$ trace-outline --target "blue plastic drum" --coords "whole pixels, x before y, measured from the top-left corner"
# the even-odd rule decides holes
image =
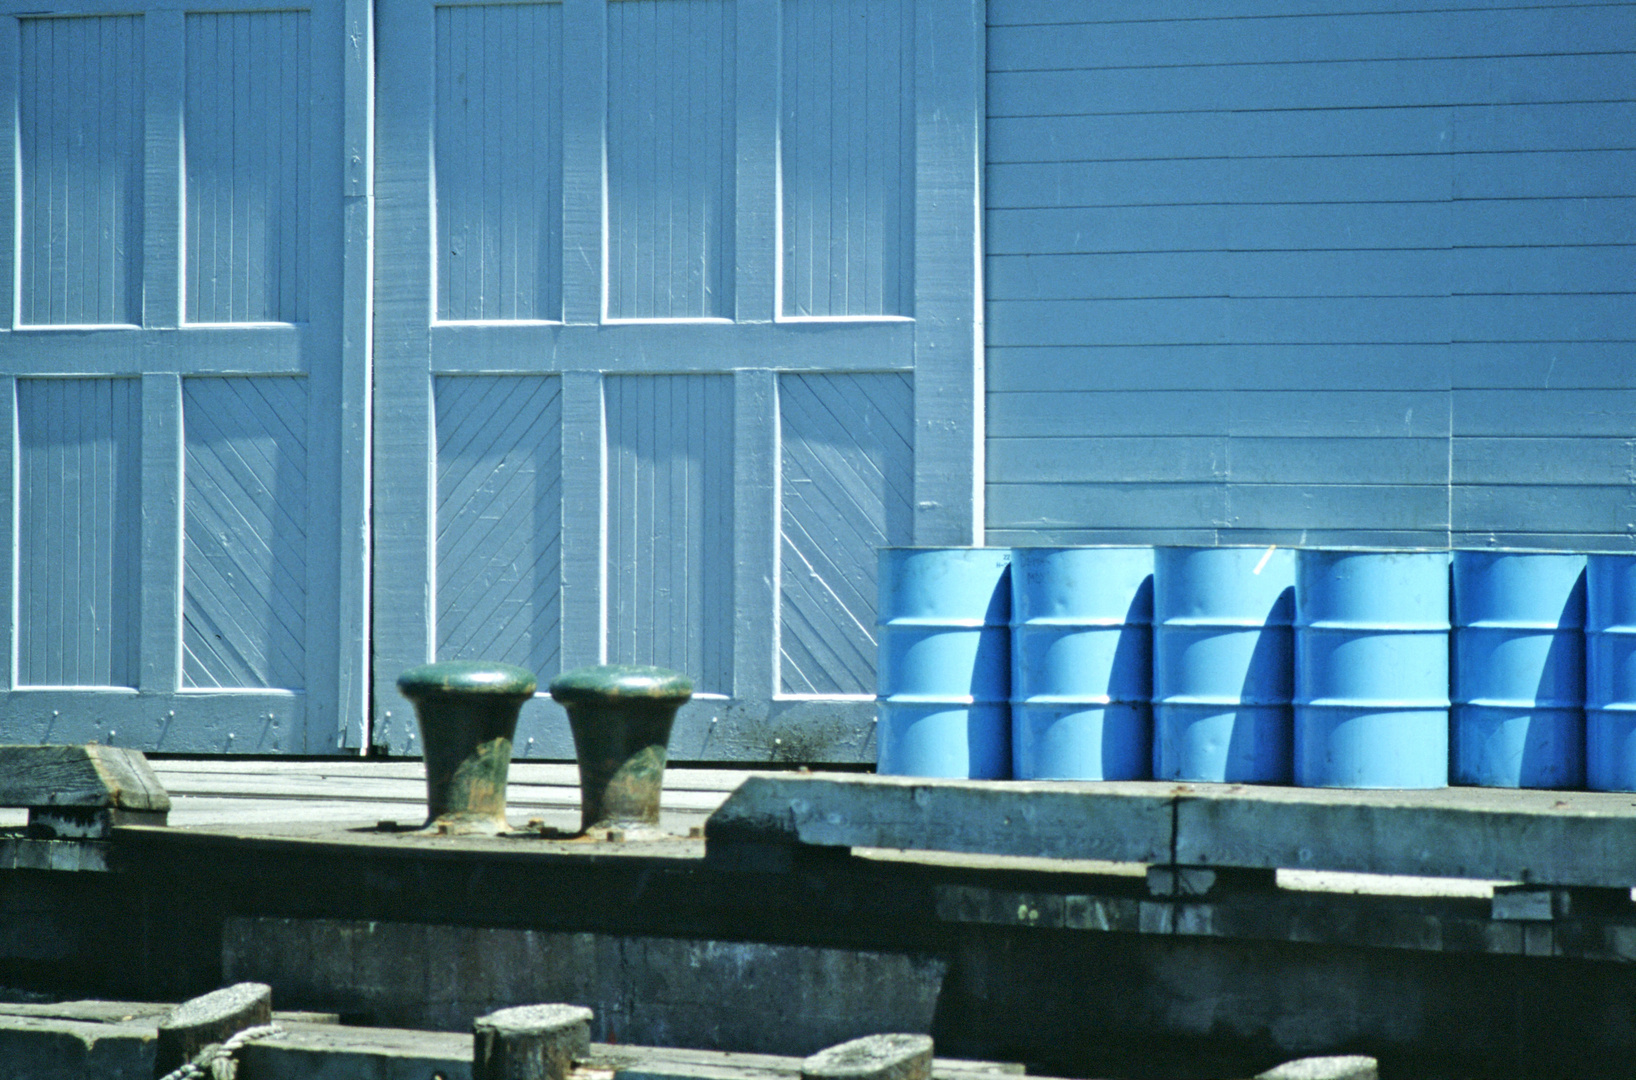
[[[1205,548],[1157,548],[1154,577],[1154,777],[1195,781],[1289,783],[1292,776],[1293,632],[1295,560],[1294,549],[1227,547]]]
[[[1013,762],[1018,779],[1140,779],[1151,775],[1151,636],[1153,549],[1147,547],[1017,548],[1013,562],[1012,679]]]
[[[1453,553],[1454,648],[1452,662],[1451,779],[1457,784],[1518,788],[1579,788],[1585,783],[1584,680],[1585,555],[1471,550]]]
[[[1300,786],[1356,788],[1437,788],[1449,782],[1449,552],[1440,551],[1301,550],[1297,558],[1295,640],[1294,777]]]
[[[1587,786],[1593,790],[1636,791],[1636,556],[1624,554],[1595,554],[1588,556],[1587,571],[1586,664],[1586,725]]]
[[[1009,682],[1010,550],[990,548],[882,548],[879,553],[878,600],[878,686],[877,771],[882,774],[999,780],[1010,776]]]

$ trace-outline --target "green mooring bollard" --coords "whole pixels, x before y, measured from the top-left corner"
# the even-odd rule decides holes
[[[505,817],[506,788],[514,734],[522,704],[532,696],[538,683],[533,673],[519,666],[471,661],[442,661],[410,669],[398,677],[398,689],[415,707],[427,777],[429,815],[424,831],[454,834],[496,834],[509,829]]]
[[[612,826],[658,828],[660,799],[669,735],[678,708],[692,697],[692,681],[679,673],[656,667],[625,665],[599,665],[569,671],[553,681],[549,688],[552,697],[567,709],[581,776],[582,804],[582,830]]]

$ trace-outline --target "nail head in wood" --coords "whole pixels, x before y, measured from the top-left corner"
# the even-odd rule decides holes
[[[1287,1062],[1257,1076],[1255,1080],[1378,1080],[1378,1064],[1376,1058],[1360,1055],[1303,1058]]]
[[[242,1030],[271,1023],[271,988],[266,984],[248,982],[232,985],[192,999],[178,1006],[159,1026],[153,1076],[162,1077],[193,1058],[207,1045],[224,1042]]]
[[[586,1007],[564,1004],[541,1004],[506,1008],[474,1020],[473,1080],[564,1080],[575,1059],[588,1056],[590,1049],[589,1025],[594,1014]]]
[[[805,1059],[802,1065],[802,1080],[929,1080],[932,1068],[933,1040],[924,1034],[889,1033],[868,1036],[830,1047]]]

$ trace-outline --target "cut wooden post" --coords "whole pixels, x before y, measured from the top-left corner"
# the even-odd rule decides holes
[[[271,987],[265,984],[245,982],[220,989],[182,1003],[159,1025],[153,1076],[162,1077],[194,1058],[205,1046],[224,1042],[245,1029],[268,1024],[271,1020]]]
[[[477,1018],[473,1026],[473,1080],[564,1080],[575,1059],[588,1056],[590,1049],[589,1023],[594,1015],[589,1008],[565,1004],[543,1004],[508,1008]]]
[[[1378,1080],[1378,1064],[1373,1057],[1359,1055],[1305,1058],[1287,1062],[1257,1076],[1256,1080]]]
[[[868,1036],[830,1047],[805,1059],[802,1065],[802,1080],[929,1080],[932,1070],[933,1040],[925,1034],[888,1033]]]
[[[134,750],[91,744],[81,745],[0,746],[0,806],[28,808],[30,834],[43,838],[106,837],[111,826],[122,824],[165,824],[171,801],[143,754]]]

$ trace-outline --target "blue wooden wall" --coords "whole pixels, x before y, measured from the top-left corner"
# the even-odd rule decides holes
[[[989,0],[988,9],[986,272],[988,542],[1000,545],[1098,542],[1523,545],[1627,549],[1636,542],[1636,4],[1234,0]]]

